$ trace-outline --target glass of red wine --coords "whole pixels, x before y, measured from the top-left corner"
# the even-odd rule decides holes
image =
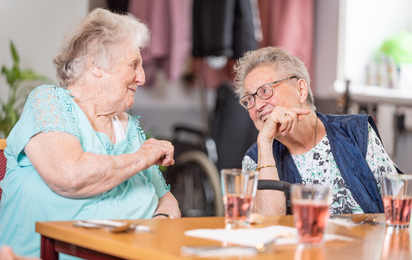
[[[393,175],[388,174],[383,176],[383,200],[386,223],[387,226],[397,229],[404,228],[408,228],[410,223],[412,200],[412,175],[405,174]]]
[[[324,232],[329,216],[329,207],[332,193],[330,187],[296,184],[291,185],[291,192],[292,212],[294,216],[294,220],[299,236],[299,243],[307,245],[318,245],[323,243]]]
[[[257,187],[258,171],[253,171],[238,169],[221,169],[221,179],[223,202],[225,209],[225,218],[226,224],[229,224],[233,227],[248,226],[250,223],[250,217],[253,206],[253,199],[255,196]]]

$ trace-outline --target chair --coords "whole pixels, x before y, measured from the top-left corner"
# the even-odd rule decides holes
[[[6,171],[6,163],[7,163],[6,159],[4,155],[4,150],[6,146],[6,139],[0,139],[0,181],[4,178]],[[0,187],[0,201],[1,199],[2,191]]]
[[[269,180],[259,180],[257,185],[257,189],[260,190],[274,190],[283,191],[286,199],[286,213],[287,215],[291,215],[291,207],[290,192],[291,184],[287,182],[283,181]]]

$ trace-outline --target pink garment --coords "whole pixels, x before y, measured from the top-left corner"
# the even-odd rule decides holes
[[[142,51],[143,65],[146,76],[146,82],[145,86],[153,86],[157,68],[161,68],[165,70],[170,81],[175,82],[179,79],[185,68],[186,62],[191,49],[191,16],[192,0],[130,0],[129,3],[128,11],[147,24],[151,32],[151,40],[150,47]]]
[[[260,44],[260,47],[273,46],[278,46],[283,48],[292,54],[300,58],[305,64],[309,72],[309,75],[312,75],[313,61],[314,27],[314,0],[258,0],[262,26],[263,40]]]

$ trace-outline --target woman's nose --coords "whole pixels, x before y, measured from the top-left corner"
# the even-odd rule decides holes
[[[259,111],[263,109],[267,103],[266,100],[263,100],[261,99],[257,96],[255,96],[255,106],[254,108]]]
[[[135,79],[138,85],[144,85],[145,83],[145,74],[144,70],[142,66],[140,66],[139,69],[136,70],[136,79]]]

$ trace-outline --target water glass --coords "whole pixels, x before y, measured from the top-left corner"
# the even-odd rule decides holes
[[[331,199],[331,191],[330,187],[297,184],[293,184],[291,187],[291,192],[292,212],[294,216],[295,225],[297,229],[300,243],[308,245],[314,245],[321,244],[323,241],[324,230],[326,226],[329,215],[329,203]]]
[[[257,187],[258,173],[257,171],[244,170],[240,169],[221,169],[221,178],[223,201],[225,209],[225,218],[226,224],[230,224],[233,226],[248,226],[250,223],[250,217],[253,206],[253,200],[255,196]]]
[[[410,223],[412,200],[412,175],[403,174],[395,175],[388,175],[383,175],[383,201],[386,223],[387,227],[400,228],[408,228]]]

